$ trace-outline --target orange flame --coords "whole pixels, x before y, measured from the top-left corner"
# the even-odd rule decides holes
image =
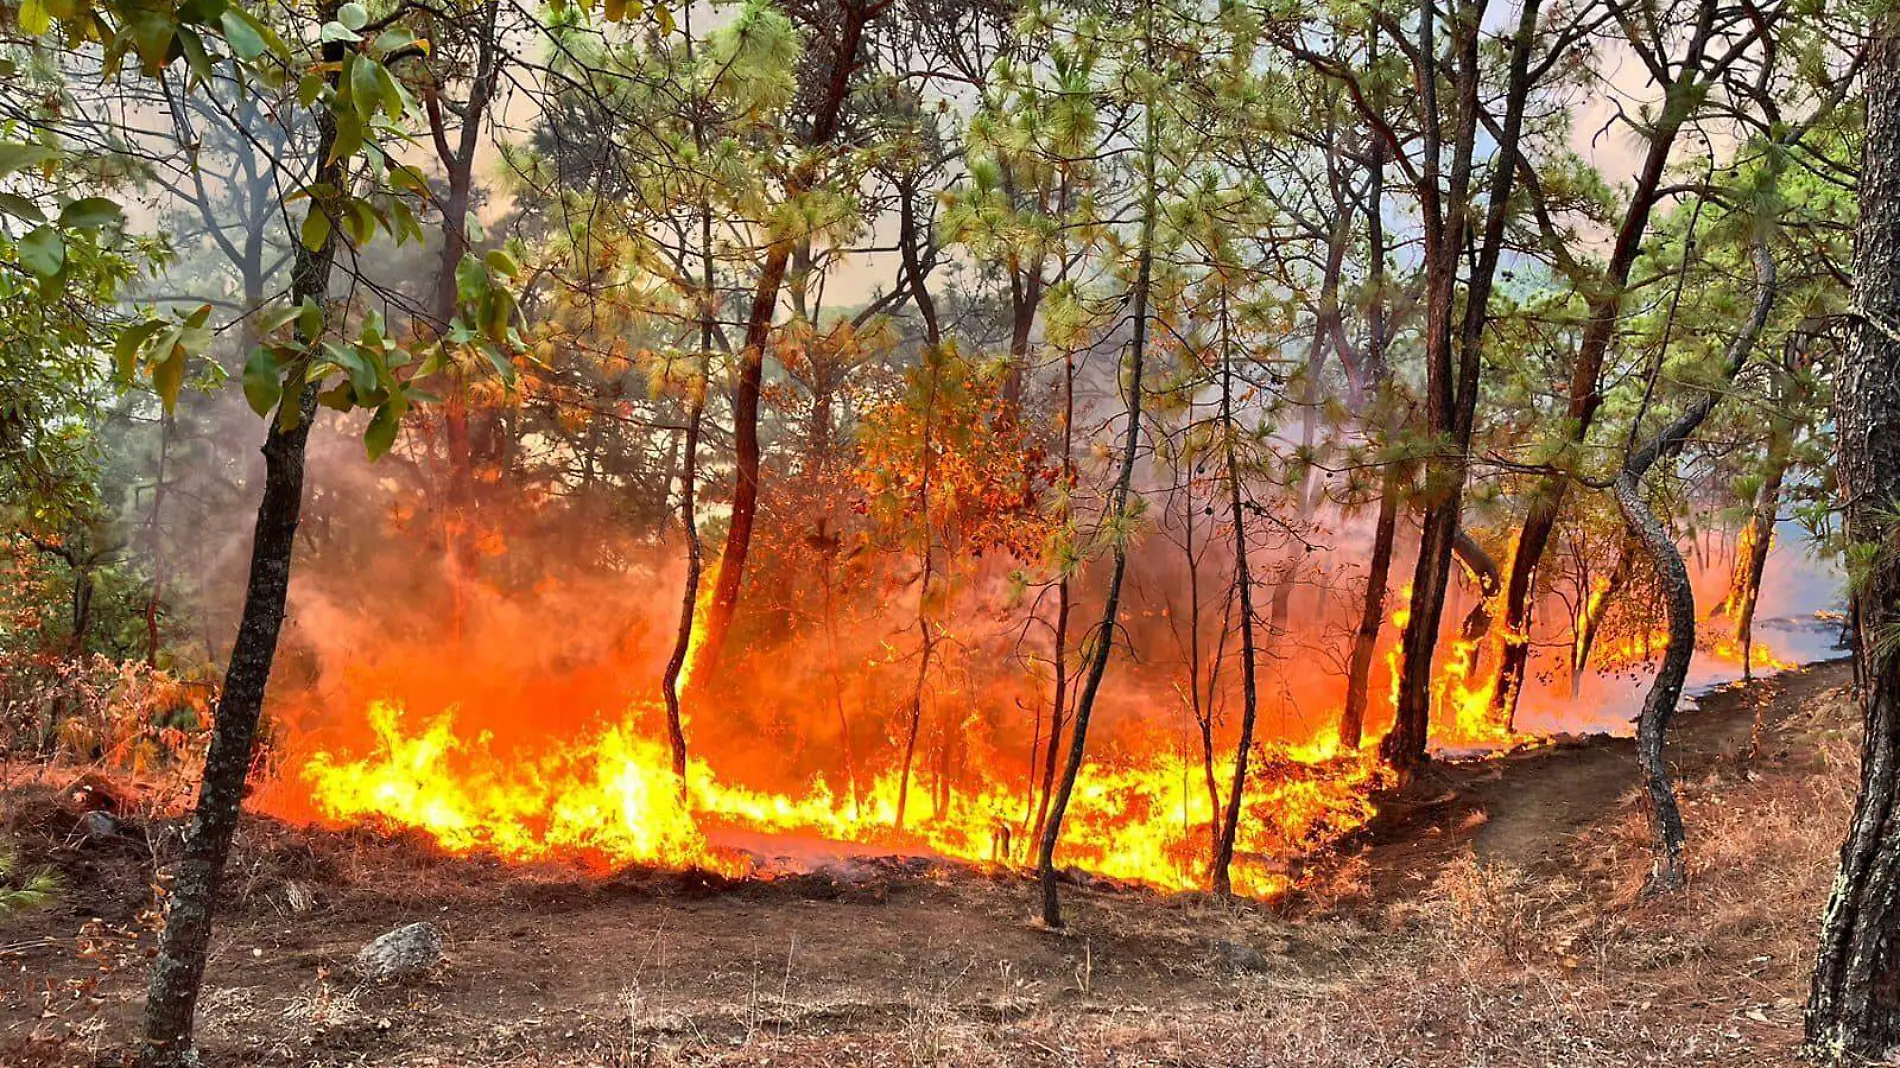
[[[856,809],[818,778],[802,796],[759,792],[721,781],[703,759],[692,760],[684,796],[671,772],[669,752],[633,716],[588,738],[534,755],[493,752],[489,736],[458,733],[452,712],[411,723],[401,705],[378,701],[367,710],[377,739],[372,753],[355,760],[319,751],[298,769],[316,822],[339,826],[367,823],[420,830],[450,853],[486,852],[519,861],[569,856],[605,867],[639,863],[675,868],[697,867],[730,875],[767,874],[759,858],[726,844],[751,835],[934,853],[977,862],[1023,863],[1032,855],[1021,825],[1031,808],[1022,793],[995,779],[961,794],[943,811],[930,790],[911,789],[911,831],[893,833],[898,783],[896,771],[880,774]],[[1202,885],[1215,808],[1203,788],[1204,769],[1177,754],[1160,754],[1136,767],[1090,762],[1081,772],[1065,825],[1059,861],[1111,877],[1172,890]],[[1250,781],[1234,876],[1238,891],[1265,896],[1286,888],[1282,863],[1364,823],[1374,812],[1368,796],[1378,774],[1372,762],[1277,745],[1261,746]],[[1231,764],[1215,771],[1220,782],[1231,780]]]

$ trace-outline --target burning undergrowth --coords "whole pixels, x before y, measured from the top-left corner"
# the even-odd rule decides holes
[[[597,517],[578,517],[595,552],[579,556],[573,522],[523,534],[521,518],[552,507],[523,496],[512,524],[489,518],[475,567],[460,573],[441,551],[441,520],[413,507],[390,512],[386,541],[363,571],[301,571],[275,705],[274,775],[258,795],[266,811],[300,823],[418,833],[445,851],[520,862],[577,862],[600,872],[640,865],[750,879],[877,857],[939,858],[1018,869],[1032,865],[1049,794],[1051,739],[1052,664],[1047,601],[1023,592],[1015,563],[969,555],[944,561],[929,602],[910,561],[820,523],[815,535],[780,532],[769,551],[781,558],[749,579],[750,629],[711,681],[694,679],[683,723],[690,756],[683,782],[674,775],[660,680],[678,621],[682,568],[674,547],[601,538]],[[1125,645],[1101,694],[1056,857],[1057,865],[1164,890],[1205,887],[1220,814],[1232,787],[1239,707],[1235,645],[1217,594],[1190,617],[1174,593],[1194,580],[1156,539],[1136,546],[1145,581],[1121,620]],[[1370,821],[1388,777],[1375,745],[1390,716],[1405,596],[1382,634],[1363,744],[1342,747],[1335,732],[1345,682],[1337,660],[1362,594],[1350,585],[1360,562],[1330,551],[1303,556],[1287,575],[1286,621],[1263,654],[1259,721],[1241,805],[1232,882],[1239,893],[1270,897],[1291,886],[1302,861]],[[1450,636],[1439,653],[1432,743],[1442,755],[1478,756],[1536,744],[1549,734],[1614,728],[1639,688],[1626,678],[1567,672],[1558,642],[1538,642],[1516,724],[1498,718],[1489,685],[1496,640]],[[1654,645],[1642,619],[1609,628],[1599,661],[1618,674]],[[1099,610],[1086,574],[1075,586],[1078,619]],[[936,658],[919,673],[919,626],[929,627]],[[1758,668],[1780,665],[1759,642],[1751,652]],[[1447,613],[1472,611],[1477,599],[1464,592]],[[1713,644],[1705,656],[1732,659],[1739,651]]]

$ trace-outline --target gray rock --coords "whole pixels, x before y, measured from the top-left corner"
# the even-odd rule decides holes
[[[116,836],[118,832],[118,823],[111,814],[102,810],[93,810],[85,813],[79,821],[78,830],[81,836],[88,841],[99,841]]]
[[[356,970],[366,979],[376,982],[396,982],[418,977],[433,968],[442,959],[443,941],[440,929],[427,922],[417,922],[387,932],[363,947],[355,958]]]
[[[1244,942],[1224,939],[1215,941],[1216,953],[1233,969],[1240,972],[1260,973],[1270,971],[1272,966],[1268,958],[1252,946]]]

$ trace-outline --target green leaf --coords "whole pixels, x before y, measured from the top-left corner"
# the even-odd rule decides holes
[[[177,8],[179,19],[183,22],[195,24],[208,24],[221,18],[228,8],[227,0],[185,0]]]
[[[361,31],[368,22],[368,12],[365,6],[355,0],[351,0],[339,7],[336,20],[352,31]]]
[[[240,8],[227,8],[218,18],[218,25],[224,28],[224,38],[237,54],[237,59],[254,59],[270,50],[280,57],[289,57],[291,50],[275,30],[258,21],[257,16]]]
[[[172,345],[170,355],[153,367],[153,384],[161,399],[165,411],[168,415],[173,412],[183,384],[186,361],[185,351]]]
[[[219,22],[226,41],[239,58],[248,61],[258,59],[267,49],[266,40],[255,21],[236,9],[227,9],[220,15]]]
[[[519,277],[520,271],[519,265],[512,255],[502,249],[495,249],[485,253],[484,260],[488,267],[500,274],[511,279]]]
[[[385,58],[391,54],[412,46],[418,47],[426,54],[429,50],[428,42],[419,38],[412,30],[400,26],[384,30],[372,43],[372,51],[378,58]]]
[[[489,278],[483,264],[471,254],[466,254],[457,265],[455,275],[458,300],[464,303],[473,303],[482,298],[489,288]]]
[[[318,400],[321,405],[340,412],[348,412],[355,406],[356,400],[353,388],[349,382],[345,380],[319,394]]]
[[[401,402],[393,396],[388,402],[378,408],[365,430],[364,440],[368,457],[371,461],[379,460],[394,445],[401,418]]]
[[[136,370],[139,351],[146,341],[167,325],[162,319],[148,319],[123,329],[114,343],[114,363],[119,380],[129,385]]]
[[[380,65],[362,54],[348,58],[348,83],[351,102],[357,115],[363,123],[368,124],[381,102],[382,86],[379,74]]]
[[[324,326],[324,315],[323,310],[312,297],[306,296],[298,310],[298,329],[301,336],[306,342],[313,341],[322,334]]]
[[[154,10],[131,9],[126,12],[122,33],[129,33],[135,50],[139,55],[144,71],[151,76],[157,75],[169,61],[171,49],[177,28],[176,23],[165,14]]]
[[[20,264],[42,279],[50,278],[58,274],[65,262],[65,244],[58,231],[49,226],[42,225],[20,239],[17,248]]]
[[[321,95],[326,83],[323,78],[314,74],[309,74],[300,79],[296,92],[299,103],[306,108],[313,107]]]
[[[213,60],[204,45],[203,40],[197,31],[188,26],[180,25],[177,30],[177,42],[186,62],[187,67],[198,81],[207,81],[214,76],[215,72]]]
[[[43,223],[45,219],[44,213],[30,199],[13,193],[0,192],[0,211],[33,224]]]
[[[272,308],[262,313],[259,319],[259,327],[260,335],[271,335],[299,316],[301,308],[295,305],[285,305]]]
[[[320,43],[327,43],[342,42],[351,43],[360,42],[360,35],[338,22],[333,21],[324,24],[320,31]]]
[[[331,224],[328,216],[319,204],[313,202],[300,228],[300,241],[305,248],[313,253],[319,251],[330,236]]]
[[[37,36],[47,33],[51,27],[51,16],[43,0],[22,0],[18,10],[17,18],[20,29],[28,35]]]
[[[373,63],[380,87],[379,97],[384,111],[393,119],[400,119],[404,111],[405,100],[402,88],[390,70],[383,63]]]
[[[42,164],[56,155],[54,151],[43,146],[33,144],[0,142],[0,177],[9,174]]]
[[[90,229],[121,226],[124,221],[123,211],[119,204],[108,198],[95,196],[76,200],[68,204],[60,211],[60,225],[70,229]]]
[[[284,378],[283,389],[288,402],[279,404],[277,411],[277,426],[281,432],[287,433],[295,429],[301,421],[301,397],[306,381],[307,363],[300,360],[291,366]]]
[[[252,410],[261,417],[267,417],[280,400],[282,391],[278,364],[270,351],[261,346],[253,350],[243,369],[242,384],[245,397]]]

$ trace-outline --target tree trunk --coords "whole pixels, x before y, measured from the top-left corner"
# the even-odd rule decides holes
[[[1642,479],[1658,460],[1674,457],[1715,407],[1720,394],[1707,391],[1627,459],[1613,486],[1619,509],[1632,536],[1639,540],[1650,556],[1663,590],[1669,641],[1638,719],[1637,749],[1649,805],[1658,858],[1649,883],[1652,890],[1672,890],[1685,884],[1687,875],[1682,820],[1663,755],[1665,736],[1674,715],[1694,650],[1696,631],[1695,601],[1687,569],[1673,537],[1642,496]],[[1751,317],[1728,347],[1724,364],[1724,381],[1732,381],[1744,365],[1769,315],[1776,293],[1776,268],[1763,238],[1758,238],[1752,256],[1757,276],[1757,294]],[[1659,360],[1651,374],[1661,374]]]
[[[1132,293],[1133,330],[1127,363],[1127,418],[1119,470],[1104,520],[1112,547],[1112,564],[1102,612],[1076,706],[1066,763],[1039,843],[1038,872],[1041,894],[1041,920],[1049,928],[1062,928],[1054,855],[1060,837],[1062,822],[1086,753],[1086,740],[1090,719],[1116,639],[1121,595],[1127,565],[1131,491],[1141,434],[1149,302],[1154,262],[1154,241],[1158,200],[1156,169],[1158,150],[1157,117],[1152,106],[1147,109],[1143,172],[1145,181],[1137,274]]]
[[[1626,536],[1610,573],[1601,585],[1593,588],[1587,595],[1580,611],[1570,656],[1570,685],[1573,698],[1579,695],[1583,676],[1586,670],[1598,631],[1612,599],[1628,582],[1632,574],[1636,553],[1640,546]]]
[[[767,249],[750,308],[733,395],[735,466],[730,523],[705,624],[705,631],[691,680],[696,686],[713,681],[718,674],[739,601],[759,503],[761,451],[759,428],[765,353],[789,261],[802,235],[776,234]],[[785,199],[792,200],[813,188],[819,177],[809,152],[830,143],[836,137],[867,24],[889,6],[889,0],[872,3],[844,0],[838,39],[824,90],[802,147],[808,156],[786,180]]]
[[[286,393],[279,404],[291,410],[272,417],[264,445],[265,481],[256,521],[248,581],[242,616],[213,721],[214,726],[194,813],[169,896],[150,983],[138,1060],[141,1068],[196,1068],[192,1026],[206,962],[218,887],[237,826],[259,719],[285,613],[296,531],[301,513],[307,440],[318,407],[316,383],[306,383],[297,393]],[[340,226],[332,225],[316,251],[297,244],[292,275],[291,302],[300,305],[307,297],[321,307],[326,303]],[[343,162],[330,156],[337,137],[335,116],[324,110],[319,113],[314,182],[342,188]],[[326,61],[340,63],[342,47],[334,43],[324,48]],[[299,335],[303,345],[315,345],[318,338]],[[313,198],[310,211],[324,210]]]
[[[1397,465],[1388,465],[1383,475],[1380,502],[1367,578],[1367,587],[1350,659],[1347,690],[1338,730],[1340,749],[1348,751],[1359,749],[1362,741],[1366,706],[1368,702],[1371,670],[1383,624],[1390,568],[1396,534],[1402,479]]]
[[[1895,806],[1900,794],[1900,662],[1892,636],[1900,625],[1900,557],[1894,553],[1894,501],[1900,501],[1900,148],[1900,15],[1878,14],[1866,72],[1866,131],[1860,181],[1859,231],[1854,267],[1858,324],[1838,378],[1839,477],[1848,539],[1870,552],[1871,565],[1857,583],[1852,596],[1858,695],[1865,726],[1859,794],[1822,924],[1819,952],[1806,1014],[1806,1047],[1818,1058],[1838,1064],[1883,1060],[1900,1044],[1900,827]]]
[[[1696,108],[1702,90],[1700,65],[1709,35],[1713,5],[1703,5],[1703,20],[1693,28],[1676,82],[1665,88],[1663,105],[1654,125],[1648,129],[1648,147],[1627,210],[1617,230],[1604,277],[1589,281],[1600,293],[1588,303],[1589,316],[1572,371],[1565,422],[1567,446],[1582,446],[1603,399],[1601,387],[1602,368],[1619,324],[1622,303],[1633,267],[1643,251],[1648,228],[1678,135]],[[1534,490],[1515,547],[1504,599],[1504,641],[1492,697],[1495,717],[1508,725],[1512,723],[1528,665],[1535,577],[1556,527],[1570,480],[1563,473],[1545,475]]]
[[[1790,461],[1784,436],[1770,449],[1768,469],[1752,503],[1750,517],[1740,533],[1728,592],[1713,614],[1729,619],[1741,649],[1743,678],[1752,680],[1752,626],[1780,507],[1781,492]]]
[[[1472,4],[1461,4],[1453,19],[1456,66],[1452,83],[1458,95],[1451,167],[1442,169],[1443,135],[1439,113],[1436,9],[1428,0],[1420,5],[1418,60],[1422,95],[1424,164],[1417,190],[1425,219],[1427,394],[1430,429],[1439,447],[1426,463],[1426,507],[1409,613],[1401,644],[1400,682],[1393,729],[1381,743],[1381,754],[1404,780],[1426,757],[1434,656],[1459,524],[1482,368],[1481,346],[1488,319],[1489,298],[1500,259],[1515,173],[1514,166],[1493,166],[1487,191],[1483,230],[1465,286],[1461,324],[1453,337],[1458,271],[1468,229],[1479,108],[1480,10]],[[1503,159],[1516,158],[1530,81],[1529,64],[1540,7],[1538,0],[1525,0],[1512,44],[1503,123],[1496,150]]]
[[[1232,355],[1229,345],[1223,344],[1221,399],[1225,460],[1235,557],[1235,581],[1239,619],[1243,709],[1239,735],[1235,743],[1234,769],[1211,871],[1211,889],[1217,896],[1226,897],[1232,893],[1230,869],[1234,854],[1253,737],[1256,725],[1258,699],[1257,692],[1254,617],[1244,504],[1235,444]]]

